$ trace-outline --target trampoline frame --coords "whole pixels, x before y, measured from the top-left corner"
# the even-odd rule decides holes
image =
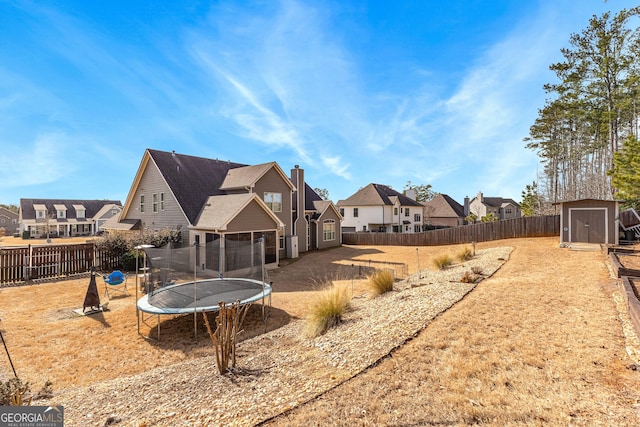
[[[146,313],[152,316],[157,316],[157,325],[158,341],[160,338],[160,316],[165,315],[177,315],[194,314],[194,337],[197,337],[197,322],[196,317],[198,313],[211,312],[219,311],[219,303],[221,299],[215,305],[199,306],[195,303],[195,297],[198,285],[207,286],[211,286],[217,282],[247,282],[258,284],[262,290],[247,298],[240,300],[240,306],[262,301],[263,318],[266,322],[267,317],[265,313],[265,308],[267,304],[271,308],[271,294],[272,288],[270,284],[253,279],[245,278],[213,278],[170,285],[160,289],[160,292],[166,291],[195,284],[194,289],[194,303],[193,307],[172,308],[160,308],[153,305],[147,301],[152,294],[147,294],[136,301],[136,309],[139,314],[138,319],[138,334],[142,335],[140,329],[140,321],[151,327],[145,320],[144,314]],[[224,301],[229,304],[237,301]],[[148,336],[144,338],[152,338]]]
[[[198,280],[196,272],[197,268],[194,261],[194,272],[193,281],[183,283],[168,285],[162,290],[168,290],[182,286],[194,284],[194,302],[193,307],[171,310],[152,309],[153,306],[148,302],[148,298],[154,294],[147,294],[138,299],[139,286],[139,254],[141,249],[143,252],[142,279],[146,285],[148,277],[147,257],[143,249],[152,248],[152,245],[139,245],[135,247],[136,251],[136,311],[138,334],[142,335],[140,331],[140,325],[141,321],[146,324],[144,317],[144,313],[148,313],[157,317],[158,341],[160,338],[160,315],[176,315],[193,313],[194,317],[194,338],[197,338],[197,314],[200,312],[219,311],[219,299],[215,305],[198,307],[197,302],[197,288],[199,283],[229,280],[256,283],[260,285],[262,291],[250,297],[240,301],[240,305],[250,304],[262,300],[262,313],[266,332],[266,321],[268,316],[265,310],[265,300],[268,296],[268,303],[271,308],[271,294],[272,286],[266,282],[266,271],[264,263],[264,237],[260,239],[262,264],[261,268],[262,276],[262,281],[248,278],[205,278]],[[232,303],[237,301],[224,301],[228,303]],[[198,244],[194,242],[194,246],[197,248]],[[144,338],[151,338],[149,335]]]

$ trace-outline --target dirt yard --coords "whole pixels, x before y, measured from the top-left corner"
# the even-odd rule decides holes
[[[640,405],[639,377],[634,360],[629,357],[615,300],[616,282],[608,273],[605,254],[598,252],[578,252],[559,248],[555,238],[506,240],[481,244],[477,247],[514,246],[510,260],[491,278],[482,282],[467,297],[432,322],[422,333],[382,362],[314,400],[268,422],[274,425],[461,425],[477,423],[491,425],[638,425]],[[200,321],[197,339],[193,338],[193,317],[186,316],[162,320],[160,341],[138,335],[134,295],[110,300],[109,311],[93,316],[76,316],[72,310],[81,308],[89,278],[73,280],[0,290],[0,326],[19,376],[30,383],[35,392],[49,379],[57,392],[213,354],[212,345]],[[431,267],[431,259],[445,252],[456,253],[462,246],[445,247],[349,247],[310,253],[271,273],[274,290],[267,330],[273,330],[305,315],[312,293],[328,278],[351,278],[356,268],[368,260],[407,263],[409,274]],[[258,307],[253,307],[245,324],[244,340],[266,331]],[[140,328],[142,335],[155,336],[154,318]],[[0,369],[9,377],[10,367],[6,358],[0,358]],[[363,280],[353,279],[356,292],[362,292]],[[101,297],[104,288],[98,279]],[[129,288],[135,293],[134,281]]]

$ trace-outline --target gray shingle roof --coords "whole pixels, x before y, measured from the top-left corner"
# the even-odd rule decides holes
[[[76,213],[74,206],[81,205],[86,209],[85,217],[80,219],[88,219],[92,218],[101,210],[104,205],[111,204],[122,206],[121,202],[117,200],[73,200],[51,199],[20,199],[20,207],[23,219],[34,219],[36,215],[34,206],[40,205],[45,207],[48,212],[56,215],[57,209],[53,206],[66,207],[66,219],[76,219]]]
[[[367,206],[390,205],[394,204],[393,196],[397,198],[401,206],[422,206],[421,204],[407,197],[385,185],[370,183],[348,198],[344,200],[340,200],[337,204],[339,206]]]
[[[229,170],[248,165],[186,155],[170,152],[148,149],[149,154],[163,176],[191,224],[195,224],[198,216],[208,197],[225,194],[220,188],[226,177]]]
[[[432,217],[439,217],[443,218],[452,217],[464,217],[464,207],[449,196],[445,194],[439,194],[431,200],[424,203],[426,207],[430,208],[429,215]]]

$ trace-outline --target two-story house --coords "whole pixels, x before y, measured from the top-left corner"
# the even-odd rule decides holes
[[[88,236],[97,234],[101,230],[101,226],[110,218],[119,214],[122,208],[121,202],[114,200],[73,200],[51,199],[21,199],[18,218],[20,233],[28,232],[28,236],[37,238],[52,237]]]
[[[463,206],[446,194],[438,194],[432,199],[423,203],[424,207],[424,224],[428,227],[452,227],[464,225],[465,217]]]
[[[263,238],[265,243],[265,263],[270,267],[277,265],[281,257],[297,257],[298,252],[341,245],[340,216],[333,203],[317,203],[320,198],[304,181],[304,171],[298,167],[292,169],[292,180],[288,177],[276,162],[248,165],[151,149],[146,149],[118,221],[104,225],[112,231],[159,230],[165,229],[180,230],[183,246],[197,244],[209,251],[210,242],[217,241],[224,248],[226,242],[247,241]],[[327,233],[318,238],[309,237],[319,228],[323,229],[326,224],[333,224],[334,233]],[[217,270],[216,262],[212,261],[204,268]],[[205,253],[201,259],[208,260],[215,258]],[[303,211],[298,216],[298,206],[305,207]]]
[[[521,212],[520,205],[512,199],[499,197],[485,197],[481,191],[473,199],[465,198],[465,210],[466,216],[473,213],[479,219],[487,215],[492,214],[500,220],[518,218],[522,216]]]
[[[337,205],[343,218],[342,227],[343,232],[352,232],[359,231],[397,233],[412,233],[421,231],[423,222],[423,205],[409,197],[402,194],[385,185],[371,183],[361,189],[345,200],[340,200]]]

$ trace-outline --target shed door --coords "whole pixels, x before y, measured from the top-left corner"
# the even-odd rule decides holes
[[[571,211],[571,242],[596,243],[606,243],[606,233],[605,210],[591,210],[587,209],[583,210],[576,209]]]

